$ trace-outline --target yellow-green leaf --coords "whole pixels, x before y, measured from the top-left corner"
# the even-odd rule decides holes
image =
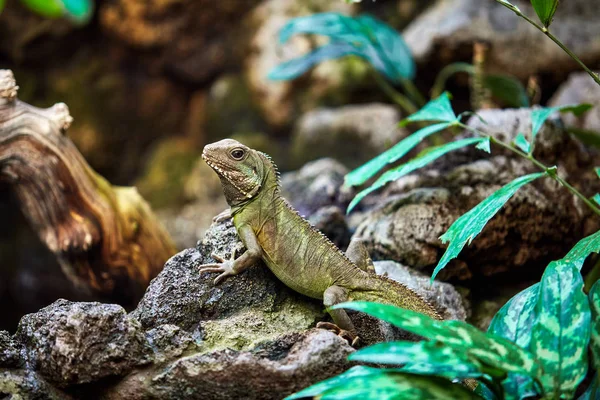
[[[545,27],[549,27],[551,23],[559,2],[559,0],[530,0],[533,7],[540,20]]]

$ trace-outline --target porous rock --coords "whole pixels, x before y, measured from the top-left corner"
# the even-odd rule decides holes
[[[7,331],[0,331],[0,368],[12,368],[17,367],[23,364],[23,361],[20,355],[20,347],[18,343],[11,337]]]
[[[592,136],[594,132],[598,142],[600,135],[600,88],[586,72],[577,72],[571,74],[567,80],[560,87],[549,101],[548,105],[552,107],[586,103],[591,104],[594,108],[579,116],[568,113],[563,114],[561,117],[566,126],[572,126],[589,131],[593,131]]]
[[[538,30],[508,9],[495,1],[467,0],[438,0],[434,5],[419,16],[403,32],[404,37],[418,63],[423,65],[439,63],[445,65],[453,61],[460,61],[465,52],[470,53],[474,42],[482,42],[489,45],[486,62],[491,68],[490,72],[498,72],[512,75],[525,79],[531,75],[542,72],[553,73],[572,70],[578,67],[565,52]],[[597,60],[600,55],[600,43],[596,40],[600,33],[600,26],[596,20],[597,3],[586,0],[574,0],[561,3],[549,30],[585,62]],[[515,0],[510,2],[518,7],[527,15],[535,21],[539,21],[529,2],[522,0]]]
[[[538,171],[530,162],[492,146],[492,156],[473,148],[451,153],[430,166],[400,179],[387,187],[382,194],[364,200],[363,209],[369,210],[355,234],[364,240],[374,259],[392,259],[415,268],[430,269],[434,267],[447,247],[438,239],[456,219],[505,184],[519,176]],[[553,259],[561,258],[579,239],[595,231],[598,224],[586,207],[567,191],[547,177],[521,188],[486,226],[483,231],[442,273],[441,278],[453,276],[464,279],[477,275],[489,275],[515,268],[529,267],[540,269]],[[583,147],[580,142],[565,133],[559,125],[549,121],[538,135],[534,155],[547,165],[557,165],[559,174],[589,197],[599,190],[593,168],[600,160],[597,152]],[[520,133],[531,129],[530,109],[515,110],[490,110],[479,113],[486,123],[474,117],[468,124],[509,143]]]
[[[438,281],[430,282],[430,277],[408,267],[393,261],[378,261],[374,262],[376,274],[385,276],[402,283],[422,296],[431,304],[435,304],[438,311],[444,319],[453,320],[460,320],[464,321],[468,316],[463,299],[457,290],[450,284]]]
[[[18,400],[24,399],[29,400],[69,400],[74,398],[53,386],[38,374],[30,370],[12,369],[4,369],[0,368],[0,395],[3,399]]]
[[[61,299],[34,314],[27,315],[22,318],[15,336],[25,347],[29,361],[40,374],[60,387],[91,382],[107,377],[122,375],[128,372],[136,366],[146,363],[145,355],[147,351],[146,342],[139,323],[128,316],[123,308],[117,305],[94,303],[75,303]]]

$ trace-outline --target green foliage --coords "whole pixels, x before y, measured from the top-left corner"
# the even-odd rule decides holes
[[[31,10],[40,15],[50,18],[58,18],[63,15],[63,11],[62,2],[59,0],[21,0],[21,2]]]
[[[432,100],[419,110],[400,122],[400,126],[405,126],[411,122],[423,121],[434,122],[445,122],[449,123],[457,121],[457,118],[450,103],[450,96],[448,92],[445,92],[437,98]]]
[[[69,16],[76,21],[80,23],[85,23],[89,21],[92,15],[93,9],[93,4],[92,0],[60,0],[63,4],[64,9]]]
[[[549,27],[551,23],[559,2],[559,0],[530,0],[533,7],[540,20],[545,27]]]
[[[387,370],[359,366],[352,368],[343,374],[316,384],[286,398],[288,400],[318,396],[322,400],[330,399],[342,400],[374,400],[427,399],[477,399],[478,397],[460,385],[451,383],[447,380],[403,373],[393,369]]]
[[[483,149],[489,148],[488,142],[489,138],[468,138],[427,149],[410,161],[386,172],[379,178],[368,188],[358,193],[351,202],[348,207],[348,213],[365,197],[370,193],[384,186],[388,183],[395,180],[427,165],[449,152],[468,146],[473,145]],[[479,146],[484,146],[483,148]]]
[[[600,205],[600,194],[595,194],[592,198],[596,204]]]
[[[450,126],[450,123],[444,122],[425,127],[417,131],[404,139],[391,148],[346,175],[343,183],[347,186],[356,186],[361,185],[380,171],[387,165],[396,162],[425,139],[425,138]]]
[[[394,82],[400,82],[404,79],[413,79],[415,74],[415,65],[409,49],[399,33],[384,23],[372,17],[364,15],[354,18],[331,12],[310,15],[310,16],[294,18],[283,27],[279,35],[279,42],[284,43],[297,34],[315,34],[327,36],[331,39],[329,43],[305,55],[280,64],[269,72],[268,78],[274,80],[292,80],[320,62],[348,55],[354,55],[365,59],[378,71]]]
[[[589,300],[592,317],[590,346],[593,360],[593,364],[597,370],[600,370],[600,281],[597,281],[590,290],[589,295]]]
[[[600,399],[600,377],[597,371],[592,382],[589,386],[585,393],[580,396],[578,400],[596,400]]]
[[[544,175],[544,173],[536,173],[517,178],[500,189],[495,192],[468,212],[463,215],[454,222],[448,230],[440,238],[443,243],[450,243],[446,251],[432,274],[432,281],[438,272],[446,266],[448,262],[457,256],[466,244],[470,244],[473,239],[480,233],[487,223],[499,210],[516,192],[521,187]]]
[[[600,177],[600,167],[595,167],[595,171],[598,177]]]
[[[5,0],[0,0],[0,13],[1,13],[5,5]]]
[[[534,109],[531,114],[532,124],[532,134],[530,154],[533,152],[533,147],[535,143],[535,138],[537,134],[545,122],[553,113],[558,112],[570,112],[577,116],[578,116],[589,110],[592,106],[589,104],[581,104],[577,105],[569,105],[547,108],[542,108]]]
[[[600,253],[600,231],[599,231],[579,241],[567,254],[564,258],[560,260],[562,262],[572,264],[580,270],[581,269],[586,258],[592,253]]]
[[[517,137],[515,139],[514,144],[525,153],[529,153],[530,151],[530,144],[527,140],[522,133],[518,133]]]
[[[483,81],[484,85],[490,90],[492,96],[500,100],[509,107],[529,107],[529,99],[525,88],[518,79],[509,75],[485,75]]]
[[[438,341],[405,342],[391,342],[375,344],[351,354],[348,360],[371,363],[398,365],[408,364],[399,371],[423,375],[428,375],[442,377],[450,379],[476,378],[481,376],[483,367],[475,358],[471,358],[465,353]]]
[[[537,315],[535,311],[539,292],[539,282],[522,291],[509,300],[497,313],[492,320],[488,329],[488,332],[499,336],[509,340],[521,347],[525,349],[529,348],[533,326]],[[508,397],[522,398],[535,393],[532,379],[526,376],[513,373],[509,373],[507,379],[502,383],[504,390]]]

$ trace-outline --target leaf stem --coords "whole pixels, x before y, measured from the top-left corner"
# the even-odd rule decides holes
[[[408,114],[413,114],[418,110],[414,103],[406,96],[396,90],[392,85],[388,83],[386,79],[381,76],[377,71],[371,69],[372,74],[376,82],[385,94],[393,101],[397,104]]]
[[[557,174],[555,167],[548,167],[533,157],[533,155],[525,153],[518,149],[484,132],[463,123],[458,123],[457,125],[480,136],[489,138],[490,142],[506,149],[517,155],[530,161],[537,167],[546,173],[549,177],[553,179],[568,190],[574,195],[584,202],[592,211],[598,215],[600,215],[600,209],[590,200],[574,187]]]
[[[591,70],[568,48],[556,37],[545,27],[540,25],[522,13],[518,7],[512,6],[501,0],[494,0],[498,3],[511,10],[518,16],[524,19],[532,25],[537,29],[543,33],[562,49],[566,53],[586,71],[594,80],[596,84],[600,85],[600,76]]]

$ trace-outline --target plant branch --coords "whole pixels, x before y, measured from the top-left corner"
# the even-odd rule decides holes
[[[385,94],[392,100],[397,104],[408,114],[413,114],[418,110],[414,103],[406,96],[396,90],[393,86],[388,83],[386,79],[381,76],[377,71],[371,69],[372,74],[376,82]]]
[[[596,84],[600,85],[600,77],[594,72],[590,69],[569,49],[556,37],[545,27],[540,25],[521,12],[519,8],[513,5],[501,0],[494,0],[498,3],[511,10],[518,16],[524,19],[532,25],[537,29],[543,33],[562,49],[566,53],[586,71],[594,80]]]
[[[547,175],[564,187],[581,200],[596,214],[600,216],[600,209],[590,200],[578,190],[558,175],[554,167],[549,167],[545,165],[531,155],[523,152],[520,150],[484,132],[463,123],[458,123],[457,125],[480,136],[489,138],[490,142],[502,147],[523,158],[528,160],[541,170],[547,173]]]

